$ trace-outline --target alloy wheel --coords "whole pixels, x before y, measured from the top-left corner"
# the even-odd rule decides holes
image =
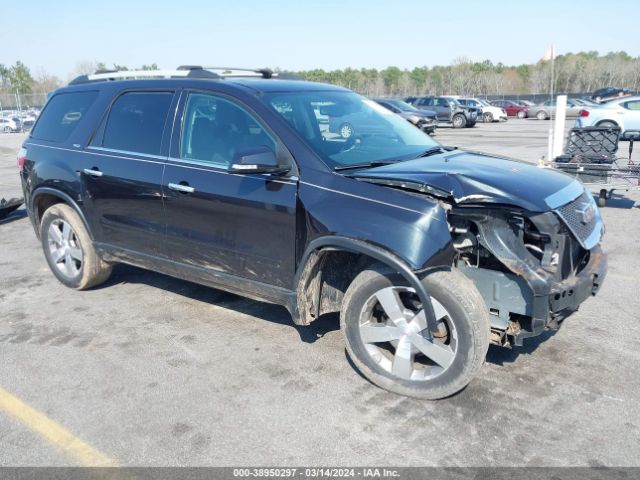
[[[342,138],[347,139],[351,137],[353,133],[353,129],[350,124],[345,124],[340,127],[340,134]]]
[[[52,262],[63,276],[69,279],[73,279],[80,273],[83,263],[83,252],[75,232],[65,220],[59,218],[52,221],[47,231],[47,241],[49,248],[49,254]]]
[[[457,350],[458,338],[456,328],[448,311],[435,298],[431,299],[437,322],[437,331],[429,332],[425,315],[417,296],[412,288],[394,286],[381,289],[372,295],[365,303],[361,311],[359,325],[359,332],[366,351],[373,361],[389,374],[404,380],[420,381],[430,380],[442,374],[453,363]]]

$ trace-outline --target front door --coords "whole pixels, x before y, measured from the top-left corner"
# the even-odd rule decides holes
[[[264,145],[288,157],[275,138],[248,109],[229,98],[207,93],[191,92],[184,94],[182,113],[177,118],[173,136],[171,154],[164,173],[163,186],[167,219],[167,242],[170,255],[177,265],[199,276],[208,274],[239,277],[280,287],[290,288],[295,266],[296,207],[297,179],[291,176],[276,177],[260,174],[229,174],[228,169],[236,152]]]

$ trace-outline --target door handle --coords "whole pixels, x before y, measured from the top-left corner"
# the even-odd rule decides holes
[[[195,189],[187,184],[187,185],[183,184],[171,183],[168,184],[169,189],[177,191],[184,193],[192,193],[196,190]]]
[[[83,172],[88,175],[95,177],[101,177],[103,174],[103,172],[102,172],[95,167],[92,169],[84,169]]]

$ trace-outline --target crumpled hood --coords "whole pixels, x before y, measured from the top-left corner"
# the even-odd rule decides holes
[[[540,168],[535,165],[492,155],[455,150],[450,152],[374,168],[354,174],[354,177],[376,183],[393,185],[412,190],[426,191],[453,198],[456,204],[487,203],[512,205],[534,212],[544,212],[572,200],[581,194],[583,190],[579,183],[570,176],[548,168]]]

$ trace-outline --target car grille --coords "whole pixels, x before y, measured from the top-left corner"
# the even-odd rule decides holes
[[[584,248],[591,249],[600,239],[600,234],[594,235],[595,230],[602,227],[598,211],[593,200],[586,191],[581,196],[569,203],[557,209],[556,212]]]

